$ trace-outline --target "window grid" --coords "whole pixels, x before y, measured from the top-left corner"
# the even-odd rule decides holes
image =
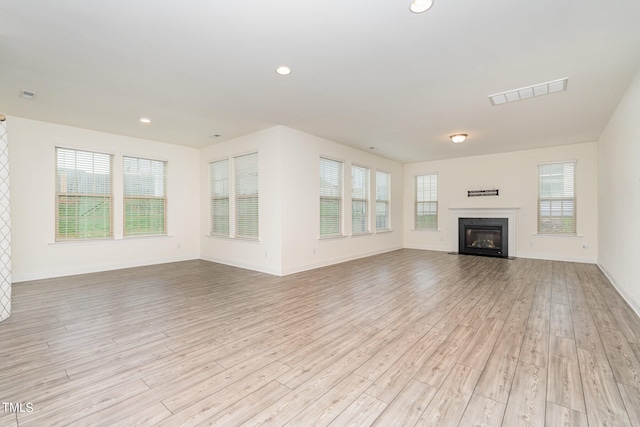
[[[538,234],[576,234],[576,212],[575,179],[576,161],[569,162],[538,164],[539,186],[538,213]]]
[[[325,158],[320,158],[320,166],[319,170],[320,184],[320,237],[342,236],[342,209],[343,187],[343,163],[338,161]]]
[[[124,174],[124,236],[151,235],[161,235],[166,234],[166,161],[161,161],[141,158],[125,157],[123,158]]]
[[[415,229],[437,229],[438,225],[438,205],[437,182],[437,174],[432,174],[420,175],[416,176]]]
[[[100,239],[113,237],[112,192],[113,156],[108,154],[56,147],[56,224],[55,241],[86,239]]]
[[[390,197],[390,174],[382,171],[376,171],[376,230],[380,230],[382,231],[390,229],[390,211],[389,207]]]
[[[352,165],[352,234],[363,234],[369,232],[369,177],[370,173],[369,168]]]

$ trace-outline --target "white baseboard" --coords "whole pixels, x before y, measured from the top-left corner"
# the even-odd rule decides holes
[[[640,303],[633,296],[626,292],[625,288],[619,284],[612,274],[602,265],[599,263],[596,264],[603,273],[622,297],[629,305],[639,318],[640,316]]]
[[[342,263],[372,256],[397,250],[404,249],[401,245],[388,248],[359,254],[347,257],[336,258],[319,262],[296,267],[290,268],[283,270],[283,276],[297,273],[314,269]]]
[[[458,251],[457,247],[455,250],[450,248],[442,247],[436,247],[428,245],[407,245],[403,248],[409,249],[413,249],[430,251],[445,252],[456,252]]]
[[[207,261],[239,268],[250,270],[273,275],[279,276],[283,275],[281,271],[257,265],[250,264],[246,263],[236,262],[226,259],[214,257],[206,256],[201,256],[200,259]]]
[[[12,274],[12,283],[18,283],[27,281],[40,280],[52,278],[107,271],[161,264],[199,259],[198,255],[184,255],[184,256],[164,258],[150,261],[139,261],[105,265],[93,266],[81,266],[53,271],[47,271],[31,272],[27,274]]]
[[[523,252],[519,252],[513,256],[517,258],[523,258],[536,259],[558,261],[593,264],[597,264],[597,260],[593,258],[589,257],[581,257],[561,255],[556,255],[533,253]]]
[[[588,257],[576,257],[561,255],[555,255],[519,252],[515,255],[511,254],[509,255],[518,258],[523,258],[547,260],[583,263],[596,264],[598,260]],[[421,245],[408,245],[404,248],[410,249],[414,249],[445,252],[458,252],[458,248],[450,248]]]

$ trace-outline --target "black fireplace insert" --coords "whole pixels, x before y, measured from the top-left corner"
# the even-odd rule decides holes
[[[459,218],[459,253],[462,254],[487,256],[508,258],[508,218]]]

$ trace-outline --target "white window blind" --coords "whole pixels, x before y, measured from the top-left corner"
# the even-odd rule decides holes
[[[376,171],[376,230],[390,230],[390,174],[385,172]]]
[[[210,181],[211,225],[210,230],[211,234],[222,235],[229,235],[230,230],[229,223],[230,214],[229,197],[229,160],[227,159],[210,163]]]
[[[56,241],[80,239],[90,239],[109,238],[113,236],[112,225],[112,181],[113,155],[56,147]]]
[[[124,176],[124,235],[126,236],[166,234],[166,162],[162,161],[124,156],[123,160]]]
[[[320,157],[320,237],[337,236],[342,235],[342,208],[343,186],[343,163],[338,161]]]
[[[438,225],[438,209],[437,174],[429,174],[416,176],[416,192],[415,229],[437,229]]]
[[[259,234],[259,204],[258,181],[258,152],[246,155],[240,156],[234,158],[235,173],[235,197],[236,219],[236,237],[253,239],[257,239]]]
[[[370,172],[368,168],[352,165],[352,234],[358,234],[367,233],[369,230],[369,222],[368,215],[369,209],[368,205],[369,201],[369,176]]]
[[[576,234],[576,212],[575,179],[576,161],[559,163],[538,164],[539,180],[538,226],[538,233],[565,234]]]

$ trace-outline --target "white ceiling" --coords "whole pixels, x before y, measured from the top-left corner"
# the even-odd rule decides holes
[[[439,159],[597,140],[640,65],[640,1],[550,0],[523,1],[436,0],[432,9],[419,15],[408,12],[409,0],[209,0],[108,0],[0,0],[0,111],[12,115],[200,148],[280,124],[364,150],[373,145],[377,154],[404,162]],[[568,91],[493,107],[488,95],[569,76]],[[453,145],[447,137],[459,131],[471,135],[465,144]],[[285,78],[274,73],[275,68],[286,63],[294,72]],[[37,93],[33,101],[18,97],[21,88]],[[152,125],[139,124],[140,116],[152,117]]]

